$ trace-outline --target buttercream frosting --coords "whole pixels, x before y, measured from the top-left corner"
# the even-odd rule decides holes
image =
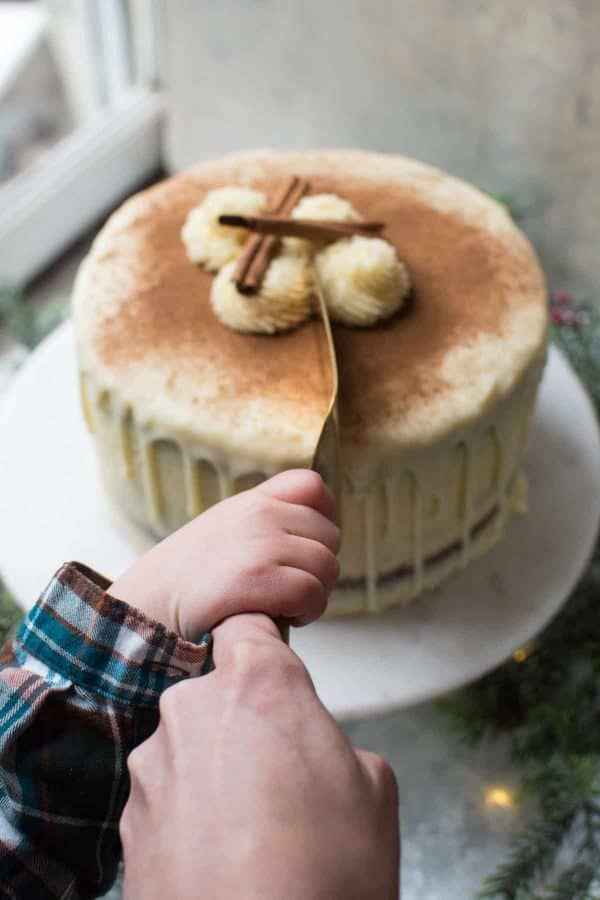
[[[350,326],[368,326],[388,318],[400,309],[410,289],[410,279],[405,265],[398,259],[394,247],[383,239],[355,236],[329,244],[315,256],[315,263],[330,315],[335,320]]]
[[[354,479],[367,480],[384,459],[463,431],[513,391],[545,346],[547,321],[545,279],[528,242],[500,204],[464,182],[410,159],[363,152],[326,150],[295,152],[262,150],[205,162],[137,195],[111,217],[80,270],[75,287],[74,310],[81,365],[136,409],[142,419],[160,422],[172,433],[202,435],[204,443],[234,452],[253,452],[258,459],[309,460],[328,402],[321,323],[316,316],[273,341],[223,328],[209,302],[213,276],[189,262],[179,234],[190,209],[202,203],[209,192],[230,184],[252,187],[272,199],[292,171],[309,179],[312,192],[343,195],[366,220],[385,221],[385,235],[410,270],[413,300],[403,313],[367,330],[333,324],[340,379],[339,411],[345,459]]]
[[[267,269],[259,292],[251,295],[240,294],[233,279],[236,262],[230,262],[222,268],[214,279],[211,291],[211,303],[216,315],[222,323],[237,331],[270,334],[294,328],[311,315],[314,297],[311,265],[306,257],[284,254],[273,259]]]
[[[385,221],[385,236],[410,271],[413,294],[402,313],[368,329],[333,324],[340,377],[339,414],[343,472],[339,511],[343,534],[340,587],[329,606],[335,612],[377,611],[395,602],[407,602],[494,543],[521,500],[519,470],[546,346],[546,289],[534,253],[503,208],[474,188],[440,172],[407,159],[359,152],[329,150],[300,152],[258,151],[203,163],[131,199],[109,221],[80,270],[76,283],[74,308],[84,404],[99,449],[104,480],[121,509],[156,535],[164,535],[214,502],[289,466],[309,465],[330,399],[329,359],[320,321],[315,317],[274,339],[222,327],[209,302],[214,280],[204,267],[191,265],[179,235],[187,214],[213,191],[234,184],[264,192],[271,202],[292,171],[309,180],[313,192],[345,197],[365,220]],[[367,276],[367,288],[380,280]]]
[[[217,217],[227,213],[238,213],[244,215],[259,215],[266,210],[266,197],[263,192],[236,186],[227,186],[210,191],[201,203],[190,210],[181,231],[181,235],[190,261],[204,265],[210,271],[215,271],[238,255],[249,236],[247,230],[220,225]]]
[[[335,194],[329,193],[320,193],[305,195],[292,211],[292,217],[298,219],[348,221],[359,221],[361,217],[349,201]],[[320,249],[320,244],[302,238],[288,237],[283,242],[286,251],[294,253],[303,253],[311,256]]]

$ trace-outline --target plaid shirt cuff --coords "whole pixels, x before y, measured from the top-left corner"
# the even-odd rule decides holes
[[[111,582],[82,564],[73,562],[64,565],[55,575],[20,627],[15,643],[15,653],[22,651],[38,659],[53,672],[62,676],[78,686],[123,704],[140,707],[156,707],[163,691],[181,679],[201,675],[206,671],[210,660],[211,636],[206,634],[198,644],[183,640],[164,626],[147,617],[141,612],[106,592]]]

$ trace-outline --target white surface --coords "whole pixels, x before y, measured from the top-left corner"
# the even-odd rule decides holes
[[[475,678],[502,661],[540,629],[559,608],[583,568],[592,547],[600,514],[600,442],[594,414],[585,392],[564,359],[552,349],[541,391],[527,463],[530,486],[530,513],[513,523],[504,542],[437,591],[420,599],[414,606],[378,617],[321,622],[293,634],[292,644],[307,664],[325,703],[337,717],[364,715],[412,704],[445,692]],[[0,571],[7,585],[25,607],[31,604],[56,567],[66,559],[81,559],[113,578],[132,562],[136,553],[110,519],[97,481],[93,449],[79,412],[71,325],[63,325],[37,349],[18,375],[0,411]]]
[[[3,2],[0,6],[0,98],[9,91],[18,77],[23,67],[37,48],[46,31],[48,18],[47,11],[39,3]]]

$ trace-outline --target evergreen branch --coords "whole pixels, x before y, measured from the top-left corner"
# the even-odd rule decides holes
[[[600,547],[599,543],[588,568],[561,613],[534,643],[533,652],[517,662],[513,659],[473,685],[438,703],[444,714],[452,718],[458,731],[473,744],[488,736],[506,734],[510,737],[513,758],[522,771],[522,791],[537,800],[539,815],[514,840],[509,858],[484,884],[479,897],[488,900],[599,900],[600,885],[595,878],[600,871],[600,654]],[[596,409],[600,413],[600,308],[575,300],[565,292],[556,292],[549,297],[553,341],[564,352],[588,388]]]
[[[578,862],[563,870],[540,896],[540,900],[593,900],[600,897],[600,884],[597,879],[599,869],[600,859],[596,859],[595,863],[591,861]]]
[[[16,288],[5,285],[0,285],[0,326],[17,342],[32,349],[48,334],[62,322],[68,313],[68,301],[63,297],[57,297],[46,301],[41,305],[25,298]]]
[[[581,301],[575,302],[567,292],[557,292],[552,295],[551,310],[552,327],[551,332],[553,341],[567,356],[575,369],[584,382],[598,410],[600,409],[600,309],[598,305]]]
[[[522,661],[511,660],[481,680],[437,703],[466,741],[474,745],[486,737],[509,735],[514,761],[522,768],[522,791],[537,800],[540,815],[515,838],[508,860],[485,882],[478,896],[485,900],[600,900],[600,779],[600,553],[600,544],[587,570],[562,612],[535,642],[532,652]],[[600,307],[576,301],[563,291],[551,295],[552,340],[564,353],[587,386],[596,408],[600,413]],[[68,304],[61,298],[41,306],[26,300],[16,289],[0,286],[0,327],[25,346],[33,347],[64,318]],[[4,640],[23,615],[0,582],[0,643]],[[516,219],[524,213],[512,196],[496,196]],[[563,866],[557,870],[557,858],[565,858]]]
[[[0,583],[0,644],[1,646],[21,619],[23,615],[22,611],[13,600],[1,581]]]
[[[546,760],[539,756],[532,761],[525,771],[523,782],[523,794],[539,798],[542,814],[551,817],[555,816],[557,810],[577,810],[586,811],[592,808],[598,793],[598,762],[597,755],[569,755],[556,752]],[[588,823],[589,828],[593,827]]]
[[[519,222],[526,218],[531,212],[531,204],[524,204],[517,194],[509,192],[492,192],[484,190],[485,193],[506,209],[509,214],[515,221]]]
[[[515,840],[508,860],[492,875],[487,878],[478,896],[479,900],[492,900],[497,897],[506,900],[523,900],[536,880],[550,872],[556,857],[572,827],[576,813],[571,809],[547,821],[541,820],[529,826]]]

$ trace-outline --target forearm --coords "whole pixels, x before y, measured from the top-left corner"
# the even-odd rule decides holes
[[[15,897],[58,897],[92,897],[106,890],[114,878],[120,854],[118,822],[129,791],[126,761],[129,752],[155,729],[158,719],[158,700],[165,689],[181,679],[203,673],[211,639],[189,644],[135,609],[105,593],[109,582],[84,567],[71,565],[61,568],[27,618],[11,646],[5,647],[0,660],[0,706],[3,721],[0,731],[0,884],[10,885]]]

